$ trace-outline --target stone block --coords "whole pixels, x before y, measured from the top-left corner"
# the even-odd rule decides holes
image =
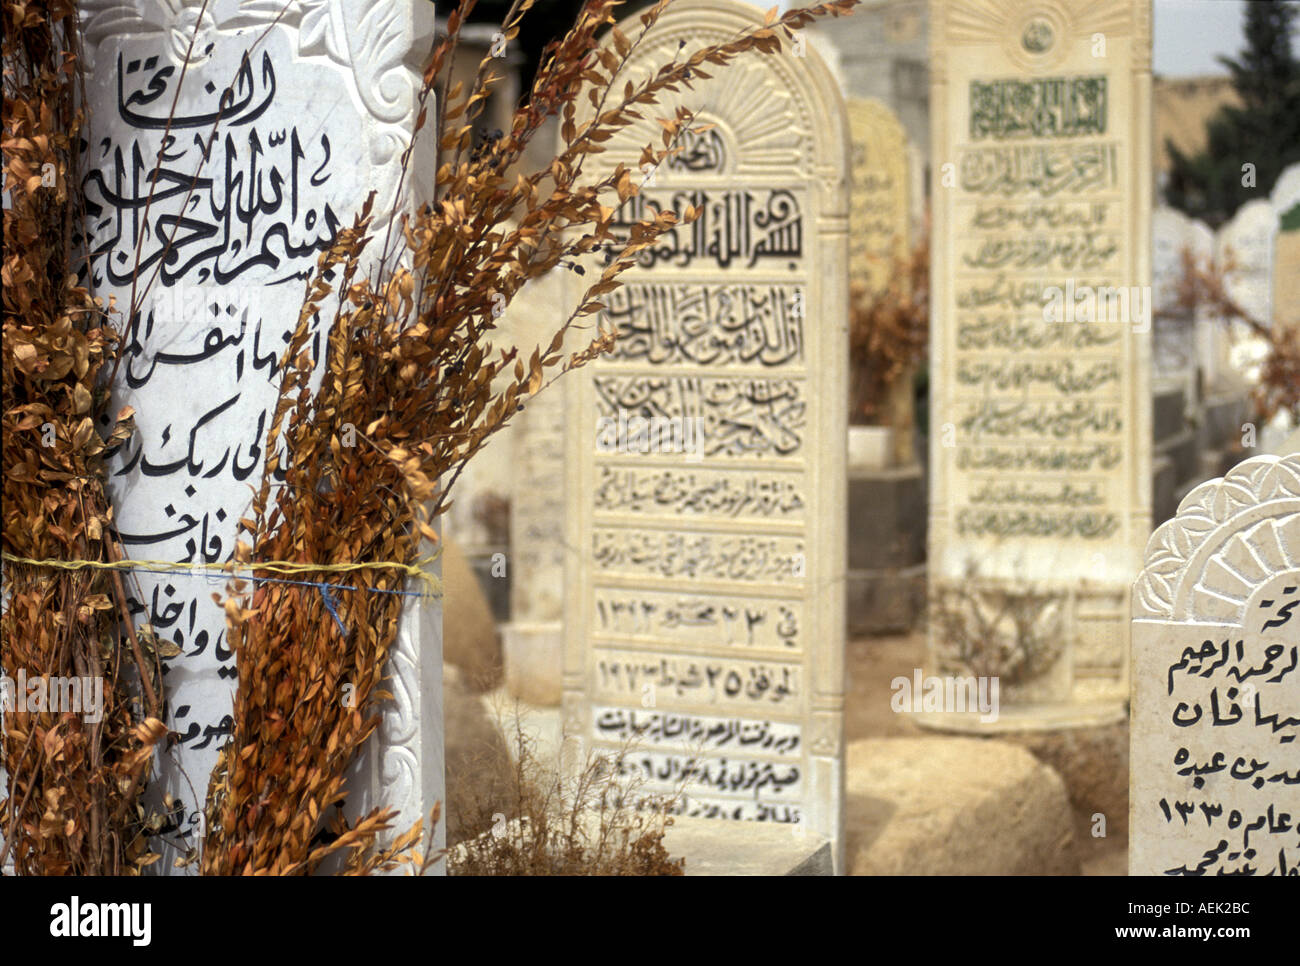
[[[1152,512],[1153,522],[1157,525],[1171,518],[1177,510],[1178,502],[1177,490],[1178,484],[1176,466],[1168,457],[1155,457],[1152,463],[1153,470],[1152,479]]]
[[[1240,447],[1243,433],[1241,426],[1249,420],[1250,406],[1248,401],[1244,396],[1232,395],[1224,397],[1217,397],[1207,400],[1203,406],[1201,418],[1203,446],[1208,447],[1219,448],[1231,445]]]
[[[500,677],[502,660],[500,639],[491,609],[473,569],[455,540],[447,538],[442,541],[442,576],[444,591],[444,661],[460,669],[467,686],[479,691],[491,689]]]
[[[1168,457],[1174,465],[1175,477],[1180,484],[1195,480],[1200,483],[1200,450],[1196,433],[1190,428],[1174,436],[1167,437],[1156,445],[1156,455]]]
[[[899,468],[870,471],[852,470],[848,482],[848,568],[854,570],[908,567],[925,561],[926,511],[926,491],[924,474],[919,464]]]
[[[665,833],[664,845],[671,857],[685,859],[684,871],[687,876],[828,876],[834,874],[831,841],[825,837],[789,826],[772,823],[737,822],[677,817]]]
[[[508,568],[502,568],[498,563],[499,558],[494,559],[497,554],[504,554],[504,549],[473,555],[469,561],[482,592],[496,621],[502,623],[510,619],[511,595],[511,576]]]
[[[899,569],[849,570],[846,579],[847,626],[850,636],[876,635],[905,632],[924,623],[926,600],[925,569],[923,565]]]
[[[1182,433],[1187,430],[1186,409],[1186,396],[1182,386],[1164,388],[1155,392],[1152,399],[1152,416],[1153,442],[1158,445],[1168,438]]]

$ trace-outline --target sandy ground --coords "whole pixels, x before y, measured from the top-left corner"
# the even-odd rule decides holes
[[[928,734],[911,721],[910,715],[895,713],[890,706],[890,681],[897,676],[910,677],[923,660],[924,638],[919,632],[903,636],[887,636],[858,639],[848,642],[846,653],[845,741],[868,737],[893,736],[915,736]],[[1119,835],[1097,840],[1090,835],[1090,816],[1076,809],[1076,836],[1084,875],[1126,875],[1127,837]]]
[[[845,741],[868,737],[927,735],[905,714],[895,713],[890,706],[890,681],[900,675],[910,677],[914,669],[923,663],[924,635],[916,634],[863,638],[849,642],[846,652]],[[540,760],[557,760],[560,741],[560,716],[558,708],[539,708],[518,704],[501,689],[482,698],[491,715],[507,734],[514,730],[517,715],[522,728],[536,740]],[[1090,816],[1076,809],[1076,836],[1084,875],[1126,875],[1127,839],[1122,834],[1095,840],[1090,833]]]

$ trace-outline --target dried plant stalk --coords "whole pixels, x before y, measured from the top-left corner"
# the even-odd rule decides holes
[[[291,560],[321,564],[416,560],[422,540],[437,541],[434,519],[448,508],[450,492],[466,463],[552,376],[582,366],[613,346],[615,332],[599,331],[583,350],[564,356],[564,339],[580,320],[603,309],[599,297],[620,285],[618,278],[657,237],[698,213],[666,211],[633,226],[626,244],[616,245],[611,228],[619,209],[638,193],[632,174],[623,164],[601,178],[582,178],[584,161],[618,130],[638,121],[660,94],[708,77],[704,69],[753,51],[768,53],[816,16],[845,14],[856,0],[840,0],[768,19],[732,39],[675,59],[640,83],[615,83],[627,60],[669,4],[663,0],[640,15],[642,32],[630,39],[613,26],[614,0],[591,0],[565,37],[549,45],[529,95],[502,136],[471,150],[473,117],[497,81],[485,56],[472,91],[453,89],[439,109],[436,134],[442,156],[434,177],[436,202],[386,235],[369,274],[361,270],[371,237],[369,205],[322,259],[285,359],[284,378],[268,438],[266,470],[236,553],[238,561]],[[407,860],[422,868],[417,827],[386,851],[374,846],[393,815],[376,809],[351,828],[327,825],[326,810],[346,794],[346,773],[377,724],[385,664],[395,639],[401,599],[372,591],[398,589],[397,576],[376,568],[330,593],[347,631],[339,633],[317,589],[267,583],[236,588],[224,605],[239,672],[231,738],[214,773],[202,869],[209,874],[310,873],[342,851],[350,872],[369,873]],[[607,264],[543,350],[495,349],[489,340],[501,307],[528,281],[561,266],[581,271],[578,260],[599,249],[611,252]],[[528,143],[549,117],[560,117],[563,148],[542,171],[509,177]],[[428,93],[452,60],[461,23],[474,4],[466,0],[452,15],[425,75],[416,127],[426,123]],[[329,302],[333,307],[321,389],[313,395],[308,384],[317,362],[305,351],[309,322]],[[662,144],[646,146],[640,160],[656,166],[672,153],[694,117],[683,108],[663,121]],[[514,38],[532,0],[520,0],[502,25],[506,40]],[[596,109],[591,121],[577,123],[577,104],[585,97]],[[341,446],[342,429],[357,426],[358,448]],[[288,476],[272,495],[271,477],[282,464]],[[344,683],[351,686],[354,708],[338,700]]]
[[[117,354],[117,339],[100,304],[75,282],[70,255],[73,226],[81,214],[76,144],[83,117],[77,106],[78,58],[75,3],[9,2],[3,4],[5,188],[11,201],[4,209],[3,356],[4,551],[19,558],[112,561],[123,557],[104,487],[103,457],[107,448],[120,444],[132,431],[130,410],[119,413],[106,440],[95,429],[109,400],[100,375]],[[9,857],[20,874],[114,874],[135,872],[159,858],[147,847],[148,832],[162,827],[162,816],[147,816],[139,801],[155,746],[165,734],[159,710],[160,674],[156,656],[118,616],[127,614],[121,574],[91,570],[54,570],[13,563],[4,570],[5,609],[0,624],[0,670],[10,682],[41,680],[44,698],[26,688],[11,695],[0,747],[7,783],[0,801],[1,867]],[[77,710],[65,706],[74,692],[58,683],[101,681],[102,705],[86,710],[88,693],[79,692]]]
[[[1288,413],[1292,425],[1300,425],[1300,327],[1273,325],[1255,317],[1232,298],[1228,290],[1228,281],[1238,267],[1231,251],[1218,263],[1213,258],[1199,259],[1190,248],[1184,248],[1181,254],[1181,272],[1179,276],[1175,312],[1160,313],[1166,316],[1184,317],[1198,309],[1207,310],[1226,324],[1237,321],[1267,345],[1267,352],[1260,364],[1258,381],[1252,388],[1252,397],[1258,418],[1267,423],[1280,413]]]

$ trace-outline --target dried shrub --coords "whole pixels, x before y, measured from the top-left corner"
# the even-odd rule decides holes
[[[78,50],[74,2],[3,2],[4,107],[3,112],[4,187],[3,354],[4,553],[18,558],[120,561],[124,555],[104,488],[104,454],[132,432],[131,410],[119,412],[105,441],[95,429],[109,402],[102,377],[119,344],[100,303],[76,283],[71,260],[73,226],[82,218],[76,143],[83,119],[78,103]],[[164,817],[147,814],[140,802],[154,748],[166,733],[160,718],[161,679],[157,655],[130,623],[122,574],[104,570],[54,570],[10,562],[4,573],[5,608],[0,624],[0,670],[10,681],[76,677],[103,681],[102,719],[95,723],[73,710],[27,710],[26,693],[14,693],[15,711],[4,714],[0,758],[8,780],[0,801],[0,867],[10,857],[18,874],[121,874],[135,872],[159,858],[148,850],[148,833],[162,828]]]
[[[565,357],[562,346],[579,321],[602,310],[600,299],[657,237],[698,213],[666,211],[632,226],[627,244],[617,245],[611,229],[616,214],[638,191],[631,172],[622,164],[601,178],[583,178],[584,160],[667,92],[710,76],[702,69],[753,51],[768,53],[816,16],[846,13],[855,0],[841,0],[767,19],[730,40],[678,57],[638,84],[615,85],[619,71],[670,2],[663,0],[641,14],[642,33],[630,39],[613,27],[615,0],[590,0],[567,35],[548,46],[529,96],[515,112],[511,130],[472,149],[474,120],[495,83],[490,54],[481,60],[473,89],[454,88],[438,107],[436,201],[384,238],[377,259],[362,261],[373,238],[369,203],[321,260],[284,362],[284,378],[265,450],[271,456],[235,554],[240,564],[287,559],[312,564],[415,562],[467,461],[547,382],[610,349],[616,333],[602,330],[584,348]],[[332,594],[346,630],[339,632],[318,590],[285,584],[235,585],[224,604],[239,675],[231,737],[212,776],[202,869],[207,874],[310,873],[334,856],[344,856],[347,872],[365,873],[407,862],[425,869],[431,856],[418,856],[418,825],[387,850],[376,846],[394,815],[378,808],[325,841],[319,836],[328,807],[346,794],[346,774],[375,727],[383,698],[383,673],[396,633],[401,598],[382,592],[401,588],[399,573],[379,568],[352,573]],[[599,250],[608,252],[607,264],[544,349],[494,349],[490,340],[500,308],[529,280]],[[427,97],[454,57],[458,32],[473,3],[466,0],[451,16],[426,72],[416,127],[428,120]],[[532,136],[558,115],[564,146],[545,169],[510,177]],[[695,118],[683,108],[663,121],[662,145],[646,145],[639,161],[656,166],[672,153]],[[330,325],[321,388],[312,395],[308,382],[317,362],[306,353],[308,325],[318,313]],[[520,0],[502,24],[506,40],[513,40],[532,0]],[[346,423],[356,427],[362,446],[344,451],[339,436]],[[585,97],[597,109],[590,122],[577,123],[577,105]],[[337,700],[343,683],[354,686],[355,707]],[[271,474],[285,467],[285,485],[271,493]]]
[[[1181,252],[1182,264],[1178,283],[1176,309],[1168,315],[1183,317],[1198,309],[1208,310],[1226,324],[1238,322],[1267,344],[1267,352],[1260,364],[1258,382],[1252,388],[1252,399],[1259,421],[1268,422],[1281,413],[1289,414],[1292,425],[1300,425],[1300,328],[1272,325],[1255,317],[1236,302],[1228,292],[1228,282],[1237,269],[1237,263],[1231,250],[1220,262],[1212,258],[1200,259],[1188,248]]]
[[[663,841],[678,795],[658,796],[645,793],[639,781],[623,778],[628,747],[609,754],[590,754],[576,774],[566,778],[539,755],[537,743],[516,712],[510,732],[513,766],[507,788],[479,801],[466,824],[471,834],[448,850],[448,872],[452,875],[508,876],[557,875],[683,876],[684,860],[670,858]]]
[[[936,656],[940,673],[956,674],[967,673],[986,678],[998,678],[1004,684],[1013,686],[1030,682],[1048,671],[1063,653],[1065,600],[1062,592],[979,579],[974,565],[968,567],[965,581],[945,583],[933,589],[929,617],[936,642]]]
[[[927,234],[908,252],[898,256],[891,262],[888,285],[875,293],[860,279],[850,285],[849,351],[850,355],[850,423],[856,425],[877,425],[884,419],[887,400],[898,379],[926,356],[929,337],[929,243]]]

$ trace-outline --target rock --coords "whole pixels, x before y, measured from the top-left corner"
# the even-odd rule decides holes
[[[471,566],[455,541],[444,537],[441,558],[444,593],[443,608],[443,658],[462,672],[461,680],[464,685],[477,692],[491,690],[501,680],[502,656],[500,637],[490,607]]]
[[[848,744],[846,767],[846,860],[850,875],[1016,875],[1073,875],[1081,871],[1074,845],[1071,810],[1062,778],[1024,749],[1002,741],[938,737],[861,739]]]
[[[1105,817],[1106,838],[1127,836],[1129,808],[1129,729],[1126,721],[1095,727],[1042,731],[1027,731],[999,737],[1024,747],[1059,774],[1064,782],[1073,807],[1090,819],[1099,814]]]
[[[828,876],[833,874],[833,861],[830,840],[810,832],[804,832],[793,826],[772,823],[729,821],[713,819],[675,817],[665,833],[663,844],[671,857],[684,859],[684,875],[689,876]]]
[[[508,812],[514,789],[514,769],[508,749],[496,723],[489,714],[480,696],[465,686],[462,675],[455,667],[443,664],[444,744],[447,798],[446,807],[448,844],[452,845],[490,829],[494,814]]]

